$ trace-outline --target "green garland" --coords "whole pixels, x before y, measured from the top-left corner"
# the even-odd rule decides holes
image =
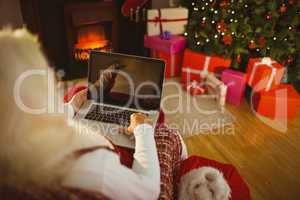
[[[300,80],[300,64],[299,60],[300,52],[300,1],[294,0],[201,0],[181,0],[181,4],[189,9],[189,22],[186,28],[185,36],[187,37],[188,47],[195,51],[204,52],[210,55],[218,55],[233,59],[233,67],[237,68],[241,67],[240,61],[242,58],[255,57],[270,57],[288,67],[289,78],[290,82]]]

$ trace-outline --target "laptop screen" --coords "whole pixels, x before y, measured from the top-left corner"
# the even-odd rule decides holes
[[[100,52],[92,51],[90,54],[88,79],[89,85],[88,99],[96,101],[96,102],[142,110],[159,110],[160,106],[164,76],[164,62],[160,60],[112,53]]]

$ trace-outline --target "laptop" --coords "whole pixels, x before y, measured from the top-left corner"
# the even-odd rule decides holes
[[[164,77],[165,65],[164,61],[155,59],[135,56],[108,52],[91,51],[88,68],[88,99],[75,117],[75,120],[78,120],[82,126],[82,132],[84,129],[84,134],[100,134],[106,137],[116,145],[133,149],[135,145],[133,137],[126,134],[127,128],[130,123],[130,116],[134,113],[142,113],[150,117],[155,127],[159,116]]]

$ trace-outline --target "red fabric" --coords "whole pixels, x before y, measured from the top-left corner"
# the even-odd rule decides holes
[[[247,185],[237,170],[234,166],[228,164],[224,164],[197,156],[192,156],[187,159],[181,162],[181,167],[178,175],[176,180],[178,184],[180,182],[180,178],[192,170],[195,169],[206,166],[212,167],[217,169],[223,173],[224,177],[227,181],[232,191],[232,196],[231,200],[251,200],[250,192],[248,187]]]
[[[66,95],[64,97],[64,103],[68,103],[73,97],[74,95],[83,90],[87,88],[87,86],[85,85],[76,85],[78,86],[71,87],[68,91]]]

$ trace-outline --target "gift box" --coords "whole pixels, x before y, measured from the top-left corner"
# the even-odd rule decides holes
[[[144,38],[144,46],[151,49],[151,57],[160,59],[164,60],[166,65],[165,76],[166,78],[178,76],[180,75],[182,63],[183,55],[183,51],[185,47],[186,44],[186,40],[183,36],[179,36],[171,35],[169,39],[163,39],[159,36],[150,36],[146,35]]]
[[[300,106],[300,96],[291,84],[282,84],[274,88],[269,91],[265,91],[265,90],[258,92],[254,93],[252,100],[253,105],[256,112],[261,115],[267,117],[274,119],[283,118],[292,119],[295,117]]]
[[[266,58],[259,58],[249,59],[248,65],[247,68],[247,84],[252,87],[253,90],[256,91],[264,90],[268,91],[281,83],[281,80],[284,74],[285,69],[282,65],[268,57],[264,57]]]
[[[165,78],[175,77],[180,75],[183,56],[181,52],[174,54],[172,54],[157,50],[151,50],[151,57],[154,58],[160,59],[165,61]]]
[[[246,83],[246,77],[245,73],[244,73],[229,69],[227,69],[223,71],[221,78],[222,82],[227,86],[227,90],[226,101],[234,105],[239,106],[244,96],[245,89]]]
[[[185,29],[186,24],[187,26],[188,20],[188,9],[184,8],[165,8],[163,9],[152,9],[148,10],[147,15],[147,34],[150,36],[156,36],[161,34],[166,31],[167,31],[175,35],[179,35],[184,33]]]
[[[231,63],[231,59],[225,59],[221,57],[215,56],[209,56],[205,54],[195,52],[187,48],[184,52],[182,68],[182,82],[197,80],[198,80],[209,73],[207,72],[216,73],[230,67]]]

